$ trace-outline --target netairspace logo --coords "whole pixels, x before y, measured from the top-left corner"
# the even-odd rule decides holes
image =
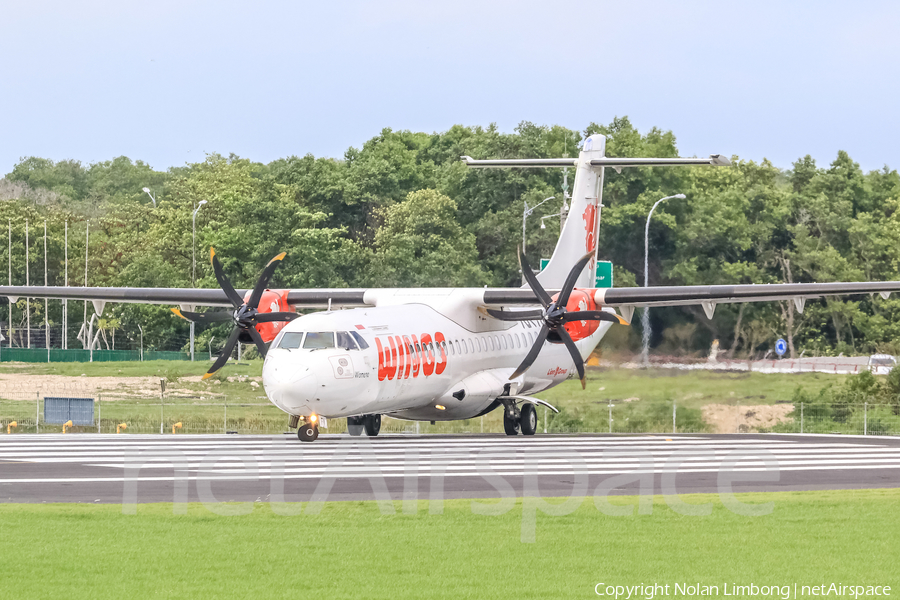
[[[727,597],[768,597],[788,600],[803,597],[846,597],[853,598],[883,596],[891,596],[891,587],[879,585],[848,585],[837,583],[814,585],[766,585],[725,583],[720,586],[695,583],[620,585],[608,584],[601,582],[594,587],[595,595],[627,600],[636,599],[652,600],[657,597],[669,596],[682,597],[720,596]]]

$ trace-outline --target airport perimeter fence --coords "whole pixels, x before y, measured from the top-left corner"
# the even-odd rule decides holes
[[[0,434],[53,433],[102,434],[274,434],[289,433],[287,415],[262,397],[252,400],[230,401],[226,396],[166,396],[151,399],[113,394],[56,394],[37,392],[0,392]],[[769,406],[716,405],[714,415],[704,408],[680,407],[677,401],[630,402],[623,400],[608,400],[555,413],[538,406],[538,433],[639,433],[655,434],[678,433],[748,433],[755,432],[866,435],[900,435],[900,404],[819,404],[803,403]],[[383,416],[381,432],[388,434],[471,433],[503,433],[503,411],[499,408],[486,415],[468,420],[444,422],[412,422]],[[346,433],[346,418],[327,419],[323,433]],[[770,414],[757,414],[768,409]]]
[[[809,357],[793,359],[788,358],[756,360],[720,359],[701,359],[682,356],[658,356],[650,355],[650,367],[657,368],[686,370],[728,371],[766,373],[812,373],[842,375],[852,375],[867,371],[877,374],[886,374],[887,370],[869,365],[869,356],[829,357]],[[606,365],[635,369],[646,368],[644,364],[630,361],[620,364],[610,363]]]

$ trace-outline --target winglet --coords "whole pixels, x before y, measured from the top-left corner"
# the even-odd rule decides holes
[[[284,259],[286,255],[286,252],[282,252],[269,261],[268,265],[267,266],[272,264],[273,262],[280,261]]]
[[[181,318],[189,321],[181,312],[180,308],[172,308],[171,311],[177,316]]]
[[[215,251],[213,247],[210,247],[210,260],[212,264],[212,262],[215,256]]]
[[[581,381],[582,386],[583,390],[586,389],[586,378],[584,377],[582,377],[580,381]]]
[[[626,320],[622,317],[617,314],[615,315],[621,325],[630,325],[630,322]]]
[[[211,377],[216,373],[214,372],[207,372],[202,376],[201,380],[205,380]]]

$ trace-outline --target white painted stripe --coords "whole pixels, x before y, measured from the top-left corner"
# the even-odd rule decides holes
[[[123,477],[94,477],[90,478],[66,478],[0,479],[0,484],[45,483],[123,483],[127,480]],[[262,479],[271,479],[270,477],[222,476],[196,476],[192,475],[178,480],[240,481]],[[639,473],[650,473],[659,474],[665,471],[661,469],[643,471],[633,470],[588,470],[579,472],[591,475],[607,475]],[[847,470],[848,466],[823,466],[815,468],[787,466],[779,469],[783,471],[816,471]],[[542,475],[574,475],[574,471],[554,469],[552,470],[529,471],[529,474]],[[128,481],[174,481],[175,477],[155,476],[128,478]],[[895,465],[876,465],[854,466],[852,470],[867,469],[900,469],[900,464]],[[321,479],[321,474],[286,474],[283,479]],[[719,468],[697,468],[680,470],[677,473],[717,473]],[[508,472],[502,471],[490,471],[490,475],[521,477],[523,473],[519,471]],[[451,477],[474,476],[481,477],[483,474],[459,473],[447,472],[446,476]],[[736,468],[735,472],[758,472],[767,470],[766,468]],[[370,473],[360,473],[357,478],[365,479],[374,476]],[[383,474],[382,477],[406,477],[406,474]]]

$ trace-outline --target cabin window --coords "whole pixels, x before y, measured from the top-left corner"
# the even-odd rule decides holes
[[[455,355],[454,346],[452,339],[451,341],[448,341],[447,344],[449,348],[449,354],[451,355]]]
[[[357,346],[355,342],[353,337],[347,332],[340,331],[336,333],[337,341],[337,347],[347,350],[356,350]]]
[[[508,343],[507,336],[501,336],[502,345],[504,350],[507,350],[509,347]]]
[[[357,342],[359,348],[363,350],[368,349],[369,345],[368,344],[359,333],[355,331],[351,331],[350,334]]]
[[[283,332],[275,347],[277,348],[292,349],[296,349],[300,348],[303,336],[303,332]]]
[[[516,348],[521,348],[521,341],[520,334],[516,333],[517,334],[513,334],[513,338],[516,344]]]
[[[334,332],[308,332],[303,344],[303,348],[313,350],[317,349],[334,348],[335,346],[335,339]]]

